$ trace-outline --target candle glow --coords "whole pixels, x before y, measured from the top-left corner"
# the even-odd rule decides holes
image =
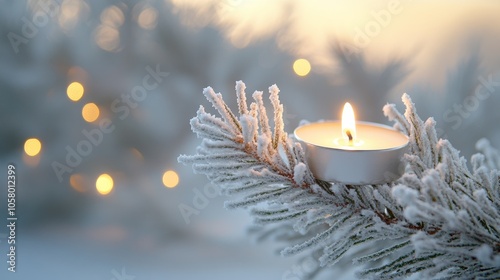
[[[316,178],[325,181],[356,185],[373,184],[388,182],[401,175],[404,169],[400,167],[400,161],[410,140],[407,136],[391,127],[371,122],[356,121],[353,108],[350,104],[346,102],[342,115],[342,120],[311,123],[300,126],[294,131],[295,137],[305,145],[306,157],[310,169]],[[390,173],[395,176],[385,176]]]
[[[350,103],[346,102],[343,109],[342,118],[342,134],[344,139],[350,142],[353,142],[356,138],[356,128],[354,112],[352,107]]]
[[[357,130],[355,117],[353,108],[349,102],[346,102],[343,109],[342,114],[342,118],[340,124],[340,137],[335,137],[333,140],[333,144],[338,147],[351,148],[355,146],[358,147],[364,144],[362,137],[357,137]],[[337,136],[339,131],[335,131],[334,134]],[[335,129],[338,130],[338,128]]]

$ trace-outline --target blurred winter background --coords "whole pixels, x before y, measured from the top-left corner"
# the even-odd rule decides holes
[[[277,255],[280,245],[271,243],[255,244],[246,232],[252,221],[244,211],[229,212],[222,208],[225,198],[213,195],[214,189],[204,177],[192,173],[190,167],[178,164],[176,158],[180,153],[192,154],[200,141],[190,132],[189,121],[201,104],[209,108],[201,92],[208,85],[223,93],[229,104],[235,105],[234,84],[240,79],[247,83],[247,93],[268,88],[275,83],[280,87],[287,131],[292,132],[301,119],[337,119],[344,101],[352,102],[359,119],[387,123],[380,108],[387,103],[395,103],[403,110],[400,98],[403,92],[410,93],[423,119],[433,115],[438,123],[440,137],[447,137],[468,159],[474,152],[474,144],[481,137],[488,137],[496,147],[500,147],[500,2],[496,1],[302,1],[226,0],[102,1],[78,0],[14,1],[2,0],[0,14],[0,120],[0,161],[2,182],[0,220],[7,225],[6,166],[13,162],[17,171],[17,273],[7,273],[7,229],[0,225],[1,279],[301,279],[303,273],[316,264],[311,261],[295,264],[295,259],[285,259]],[[348,279],[352,273],[347,266],[331,271],[339,279]]]

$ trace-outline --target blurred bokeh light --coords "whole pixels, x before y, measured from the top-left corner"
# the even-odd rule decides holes
[[[89,122],[93,122],[99,118],[100,112],[99,107],[94,103],[88,103],[84,105],[82,109],[82,116],[85,121]]]
[[[293,64],[293,69],[295,73],[299,76],[306,76],[311,70],[311,66],[308,60],[304,59],[297,59]]]
[[[39,140],[36,138],[30,138],[25,141],[24,148],[25,153],[30,156],[35,156],[40,152],[42,147],[41,144],[40,140]]]
[[[155,28],[157,24],[158,16],[158,11],[154,8],[148,5],[143,8],[140,12],[138,16],[137,21],[140,27],[144,29],[150,30]]]
[[[105,173],[100,175],[99,176],[96,181],[95,186],[96,184],[96,189],[100,195],[106,195],[108,194],[113,190],[114,184],[113,178],[108,174]]]
[[[67,94],[69,99],[76,102],[77,101],[81,99],[84,93],[84,88],[81,83],[77,82],[72,82],[67,88]]]
[[[173,188],[177,186],[179,182],[179,178],[178,174],[174,171],[172,170],[168,170],[163,174],[162,181],[164,185],[168,188]]]

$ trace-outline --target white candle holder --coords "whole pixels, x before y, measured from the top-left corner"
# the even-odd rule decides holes
[[[396,180],[405,172],[401,160],[408,147],[409,140],[407,136],[391,127],[381,124],[366,122],[356,122],[358,141],[362,141],[362,145],[342,145],[338,139],[342,139],[340,121],[310,123],[299,127],[294,132],[296,138],[305,145],[305,150],[308,166],[316,178],[324,181],[355,185],[378,184],[386,183]]]

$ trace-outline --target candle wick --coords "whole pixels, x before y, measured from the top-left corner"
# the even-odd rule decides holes
[[[351,130],[346,130],[346,134],[348,138],[348,139],[350,143],[353,139],[353,137],[350,131]]]

